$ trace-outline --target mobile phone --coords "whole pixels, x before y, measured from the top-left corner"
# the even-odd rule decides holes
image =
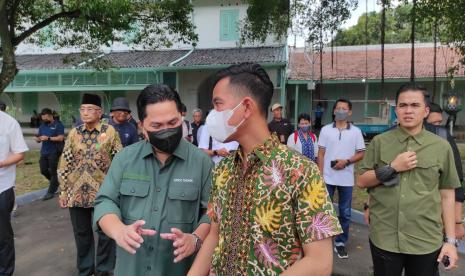
[[[442,258],[442,262],[445,267],[448,267],[450,265],[450,261],[448,256],[446,255]]]

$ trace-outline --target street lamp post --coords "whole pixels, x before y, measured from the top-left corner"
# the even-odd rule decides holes
[[[449,115],[448,119],[449,129],[450,135],[453,136],[453,129],[454,123],[456,119],[456,115],[462,108],[462,97],[454,91],[450,91],[450,92],[444,94],[443,97],[443,110]]]

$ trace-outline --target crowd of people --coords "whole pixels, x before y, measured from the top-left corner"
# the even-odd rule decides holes
[[[63,125],[48,108],[42,109],[36,142],[41,143],[40,171],[49,181],[49,189],[43,200],[53,199],[59,188],[58,206],[68,209],[76,245],[78,275],[302,275],[331,275],[334,251],[340,259],[350,258],[346,246],[349,239],[353,188],[355,184],[367,190],[370,199],[365,206],[374,275],[438,275],[438,264],[442,263],[446,269],[455,269],[457,260],[457,241],[465,235],[461,212],[464,194],[461,184],[463,176],[460,156],[453,138],[442,127],[434,126],[442,121],[440,108],[429,100],[428,92],[422,87],[412,84],[403,85],[397,92],[395,101],[398,124],[388,131],[375,137],[366,148],[361,130],[351,122],[352,104],[348,99],[338,99],[332,108],[333,122],[321,125],[323,106],[318,103],[314,123],[309,113],[299,114],[296,129],[283,115],[283,107],[278,103],[271,105],[274,88],[265,70],[259,64],[245,63],[218,71],[212,77],[212,109],[205,116],[200,108],[192,111],[193,122],[186,121],[187,110],[176,91],[165,85],[150,85],[141,91],[136,102],[139,122],[134,121],[127,98],[115,98],[107,117],[103,111],[99,95],[84,94],[79,111],[80,118],[66,136]],[[14,203],[15,165],[22,160],[28,149],[18,123],[4,112],[0,112],[0,275],[13,275],[15,253],[10,214]],[[338,194],[338,217],[332,203],[336,190]],[[318,134],[312,129],[314,124],[323,126]],[[267,119],[270,110],[274,116],[270,123]]]

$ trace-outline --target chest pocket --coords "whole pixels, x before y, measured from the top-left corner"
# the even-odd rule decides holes
[[[121,194],[120,203],[121,214],[123,219],[136,220],[141,219],[148,203],[147,197],[149,193],[150,183],[149,181],[131,180],[123,180],[120,189],[120,196]]]
[[[179,186],[177,187],[170,187],[168,192],[167,213],[167,219],[169,223],[192,223],[198,210],[198,189],[194,187],[185,187]]]
[[[418,174],[419,178],[418,181],[429,191],[434,190],[432,189],[437,189],[440,175],[439,166],[434,160],[419,160],[415,169]],[[424,181],[427,180],[429,181]]]

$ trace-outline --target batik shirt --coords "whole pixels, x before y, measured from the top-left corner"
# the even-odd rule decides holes
[[[104,123],[100,123],[92,130],[87,130],[84,124],[71,130],[66,140],[63,153],[60,159],[59,166],[57,171],[60,184],[61,193],[60,198],[67,198],[67,206],[88,208],[92,207],[97,193],[103,181],[115,154],[122,149],[122,147],[119,136],[113,127]]]
[[[219,242],[214,252],[211,273],[215,275],[278,275],[284,271],[303,256],[303,245],[339,234],[341,229],[317,166],[308,159],[281,144],[274,134],[262,145],[253,150],[247,157],[247,168],[242,167],[244,156],[238,151],[227,157],[215,168],[211,196],[208,213],[212,221],[219,224]]]

